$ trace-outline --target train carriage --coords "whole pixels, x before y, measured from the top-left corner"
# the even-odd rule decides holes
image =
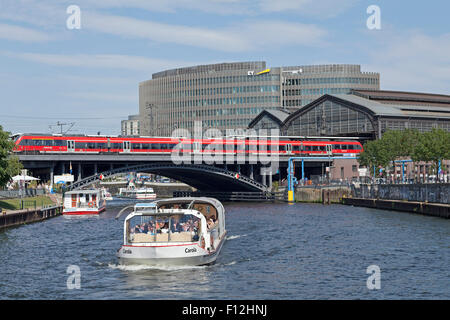
[[[18,153],[117,153],[140,154],[170,153],[176,150],[183,153],[226,154],[232,153],[239,154],[260,154],[277,153],[281,155],[301,155],[312,156],[357,154],[363,151],[361,143],[355,140],[313,139],[289,137],[278,137],[274,140],[266,138],[260,139],[256,137],[234,138],[227,137],[223,138],[190,139],[184,138],[158,137],[135,137],[115,136],[59,135],[19,134],[14,136],[15,144],[14,151]]]

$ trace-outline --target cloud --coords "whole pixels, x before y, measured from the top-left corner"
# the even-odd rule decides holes
[[[258,3],[259,9],[263,12],[269,13],[276,12],[283,12],[294,13],[302,15],[311,15],[319,17],[329,17],[336,16],[354,6],[360,0],[338,0],[340,1],[332,0],[259,0]]]
[[[64,6],[61,2],[33,0],[1,0],[0,15],[0,19],[24,23],[31,25],[39,26],[45,28],[49,28],[58,25],[65,25],[65,22],[68,16],[66,12],[66,7],[69,5]]]
[[[328,32],[314,25],[303,24],[294,22],[274,21],[259,21],[249,20],[237,23],[231,26],[216,29],[169,24],[126,17],[88,13],[85,17],[84,28],[104,33],[130,38],[142,38],[151,41],[166,43],[172,43],[228,52],[236,52],[247,51],[261,48],[261,45],[316,45],[324,42],[323,38]]]
[[[153,0],[97,0],[93,2],[89,0],[78,0],[81,5],[104,9],[113,8],[133,8],[140,9],[152,12],[162,12],[173,13],[186,10],[206,12],[221,15],[235,15],[240,16],[244,15],[251,16],[261,15],[269,13],[282,12],[320,16],[334,16],[346,10],[350,7],[355,5],[359,0],[255,0]]]
[[[2,51],[0,54],[11,57],[34,62],[55,66],[64,67],[77,67],[100,68],[120,69],[143,70],[157,70],[175,68],[181,66],[185,66],[188,62],[178,61],[180,62],[161,59],[156,59],[139,56],[108,54],[75,54],[71,55],[67,54],[24,53],[10,52]]]
[[[137,38],[142,38],[157,42],[172,43],[195,46],[205,48],[229,51],[237,51],[248,48],[247,43],[243,42],[240,37],[234,37],[234,34],[227,32],[205,28],[193,27],[142,20],[126,17],[86,13],[83,28],[105,33],[126,37]]]
[[[446,94],[450,94],[450,33],[435,36],[431,36],[418,31],[414,31],[409,33],[390,37],[390,38],[383,37],[382,43],[375,47],[370,56],[369,69],[380,72],[382,89],[386,89],[412,91],[422,91]]]
[[[146,1],[136,0],[107,0],[90,1],[80,0],[76,3],[81,7],[81,29],[133,39],[146,39],[153,42],[162,43],[169,43],[226,52],[239,52],[255,50],[260,50],[260,43],[281,45],[316,45],[324,42],[324,37],[327,33],[325,29],[315,25],[288,21],[280,21],[266,18],[262,19],[250,18],[267,12],[296,8],[303,3],[307,3],[311,0],[288,1],[282,0],[283,5],[269,8],[267,4],[261,8],[263,1],[255,2],[244,0],[217,0],[213,1],[187,0]],[[0,11],[0,18],[33,25],[56,32],[64,31],[67,17],[66,8],[71,2],[67,0],[59,1],[38,2],[33,0],[1,0],[6,2]],[[140,19],[128,16],[121,16],[102,13],[113,8],[123,9],[128,8],[136,8],[151,11],[160,11],[173,12],[178,14],[180,10],[207,11],[223,14],[229,14],[248,15],[245,19],[231,20],[228,24],[221,27],[195,26]],[[44,34],[34,30],[26,38],[45,39],[49,38]],[[5,38],[9,32],[4,31]]]
[[[107,101],[122,102],[126,102],[131,105],[133,104],[137,105],[138,101],[138,97],[136,92],[127,94],[122,94],[111,92],[71,92],[63,94],[66,97],[74,98],[80,100],[97,100],[105,102]]]
[[[13,25],[5,24],[0,23],[0,39],[12,40],[22,42],[46,42],[52,39],[51,37],[45,33],[31,29]]]

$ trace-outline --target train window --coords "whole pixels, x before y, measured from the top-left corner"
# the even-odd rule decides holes
[[[286,151],[286,145],[279,145],[279,150],[282,151]]]
[[[86,143],[82,142],[75,142],[75,148],[78,149],[85,149],[86,147]]]
[[[23,146],[27,146],[31,145],[31,140],[27,139],[22,139],[19,144],[19,145]]]
[[[362,146],[358,144],[359,145],[355,145],[356,149],[358,150],[362,150]]]
[[[293,151],[300,151],[300,146],[296,145],[293,146]]]
[[[151,149],[160,149],[160,144],[158,143],[153,143]]]
[[[131,149],[136,150],[142,149],[141,146],[141,144],[139,143],[132,143],[131,145]]]
[[[312,146],[305,146],[305,150],[308,151],[312,151]]]
[[[66,141],[64,140],[54,140],[54,145],[57,146],[66,146]]]
[[[111,149],[122,149],[122,143],[111,143]]]
[[[98,149],[106,149],[106,143],[96,143]]]

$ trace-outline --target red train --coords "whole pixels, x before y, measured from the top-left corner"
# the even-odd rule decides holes
[[[14,136],[15,146],[14,151],[20,153],[65,153],[69,152],[82,153],[133,153],[137,154],[158,153],[171,153],[175,147],[183,152],[224,153],[267,153],[276,152],[280,154],[307,155],[342,155],[357,154],[363,151],[361,143],[357,141],[325,139],[304,139],[289,137],[280,137],[276,140],[259,140],[254,137],[239,138],[205,139],[195,139],[160,137],[142,137],[108,136],[70,135],[19,134]],[[278,149],[270,146],[275,143],[278,145]]]

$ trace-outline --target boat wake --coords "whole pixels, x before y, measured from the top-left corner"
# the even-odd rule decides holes
[[[138,271],[149,270],[170,271],[174,271],[192,269],[203,269],[207,267],[208,266],[190,266],[186,265],[174,266],[162,266],[140,265],[130,265],[112,264],[108,264],[108,267],[112,269],[116,269],[124,271],[134,271],[134,272]]]
[[[247,236],[247,234],[243,235],[236,235],[228,236],[227,235],[226,240],[233,240],[238,238]]]

